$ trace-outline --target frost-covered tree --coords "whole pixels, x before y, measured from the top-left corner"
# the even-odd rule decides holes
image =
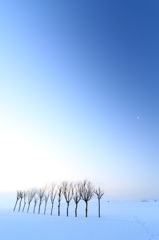
[[[24,212],[25,207],[26,205],[26,201],[27,193],[28,192],[24,191],[23,200],[24,198],[24,203],[22,212]]]
[[[49,197],[49,193],[45,193],[45,194],[44,198],[45,202],[44,215],[46,212],[46,208]]]
[[[79,182],[80,183],[76,183],[74,186],[74,192],[73,197],[75,204],[75,217],[77,217],[77,212],[78,204],[81,199],[81,183]]]
[[[24,196],[24,192],[23,191],[19,191],[20,201],[19,206],[19,210],[17,211],[20,211],[21,205],[22,200]]]
[[[45,198],[45,194],[47,187],[42,187],[44,188],[40,188],[37,192],[37,193],[39,200],[39,205],[38,214],[40,214],[40,209],[41,205]]]
[[[13,211],[15,211],[18,201],[20,198],[20,192],[21,191],[17,190],[16,199],[15,205]]]
[[[57,191],[57,195],[58,207],[58,216],[60,216],[60,203],[62,199],[62,188],[63,187],[59,186]]]
[[[67,204],[67,213],[66,214],[68,218],[69,205],[71,200],[72,200],[73,196],[73,184],[71,183],[67,183],[69,182],[66,181],[62,182],[62,192]]]
[[[84,180],[81,185],[81,198],[86,204],[85,215],[87,218],[88,214],[88,202],[93,198],[94,194],[94,187],[90,181],[86,180]]]
[[[33,199],[36,194],[36,189],[33,188],[33,189],[28,190],[27,193],[28,201],[28,205],[27,214],[29,211],[30,205]]]
[[[104,192],[99,186],[98,188],[94,190],[94,192],[98,199],[98,215],[100,218],[100,200],[104,194]]]
[[[55,198],[57,193],[56,189],[56,185],[54,184],[52,184],[49,192],[50,196],[51,206],[51,216],[53,212],[53,206]]]

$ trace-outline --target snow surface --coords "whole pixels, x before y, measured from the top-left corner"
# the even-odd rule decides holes
[[[61,202],[61,216],[57,217],[57,201],[54,205],[54,212],[52,216],[50,216],[50,206],[48,203],[46,215],[43,214],[43,208],[41,208],[41,215],[37,214],[38,206],[36,209],[36,214],[32,214],[33,206],[31,206],[29,213],[26,213],[26,208],[24,213],[16,211],[14,213],[12,209],[0,209],[0,239],[5,240],[23,240],[29,240],[36,239],[40,240],[45,239],[50,240],[55,239],[59,240],[63,239],[76,240],[80,239],[84,240],[87,239],[96,240],[100,239],[109,240],[159,240],[159,202],[109,202],[101,199],[101,218],[98,218],[98,209],[97,200],[93,200],[89,202],[88,209],[88,218],[85,218],[85,206],[83,202],[79,202],[78,215],[77,219],[74,216],[74,201],[71,202],[69,212],[69,217],[66,217],[66,202]]]

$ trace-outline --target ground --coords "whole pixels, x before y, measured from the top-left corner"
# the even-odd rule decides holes
[[[60,240],[64,239],[75,240],[81,239],[83,240],[88,239],[95,240],[99,239],[115,240],[159,240],[159,202],[150,201],[146,202],[136,201],[132,202],[124,201],[111,201],[109,202],[105,200],[101,201],[101,218],[98,218],[98,207],[96,199],[89,202],[88,209],[88,218],[86,219],[84,215],[85,206],[83,202],[79,203],[78,213],[78,217],[74,218],[74,203],[70,203],[69,217],[66,217],[66,203],[62,201],[61,208],[61,216],[57,217],[57,203],[55,203],[53,216],[50,216],[50,205],[48,205],[46,215],[43,214],[43,207],[40,215],[37,214],[38,206],[36,209],[36,214],[32,214],[33,207],[32,205],[28,214],[26,212],[26,208],[24,213],[16,211],[14,213],[12,209],[0,209],[0,239],[7,240],[13,239],[20,240],[45,239],[49,240],[54,239]]]

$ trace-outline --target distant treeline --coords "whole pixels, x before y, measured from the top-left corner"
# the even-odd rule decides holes
[[[79,204],[80,200],[82,200],[86,203],[85,214],[86,218],[88,215],[88,202],[95,196],[97,197],[98,201],[98,215],[100,218],[100,200],[104,194],[104,192],[100,187],[96,188],[95,187],[91,182],[92,181],[84,180],[85,181],[75,183],[71,182],[64,181],[59,185],[52,184],[50,187],[45,186],[45,187],[37,189],[33,188],[26,191],[24,191],[18,190],[17,193],[16,198],[16,202],[13,211],[15,211],[18,202],[19,202],[19,206],[18,211],[22,210],[21,209],[22,201],[23,199],[23,205],[22,212],[24,212],[27,203],[28,203],[27,210],[27,214],[29,211],[30,205],[32,201],[34,202],[33,213],[35,213],[36,207],[38,204],[38,214],[40,214],[40,209],[43,202],[44,202],[45,206],[44,207],[44,215],[46,212],[47,205],[49,198],[51,202],[51,209],[50,213],[52,216],[53,210],[54,202],[57,197],[58,205],[58,216],[60,216],[60,205],[62,198],[64,198],[67,204],[67,208],[66,212],[67,218],[69,214],[69,205],[72,199],[73,201],[74,199],[75,207],[75,217],[77,217],[78,202]]]

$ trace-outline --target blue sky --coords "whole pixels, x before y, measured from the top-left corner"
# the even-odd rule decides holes
[[[158,178],[159,162],[159,129],[158,125],[159,119],[159,72],[158,68],[159,58],[159,33],[158,29],[159,17],[158,13],[159,5],[158,1],[71,1],[25,1],[21,2],[16,1],[1,1],[0,6],[0,139],[1,145],[0,158],[2,162],[0,191],[9,191],[53,181],[70,180],[79,180],[87,178],[104,187],[108,195],[133,196],[159,197],[159,182]]]

